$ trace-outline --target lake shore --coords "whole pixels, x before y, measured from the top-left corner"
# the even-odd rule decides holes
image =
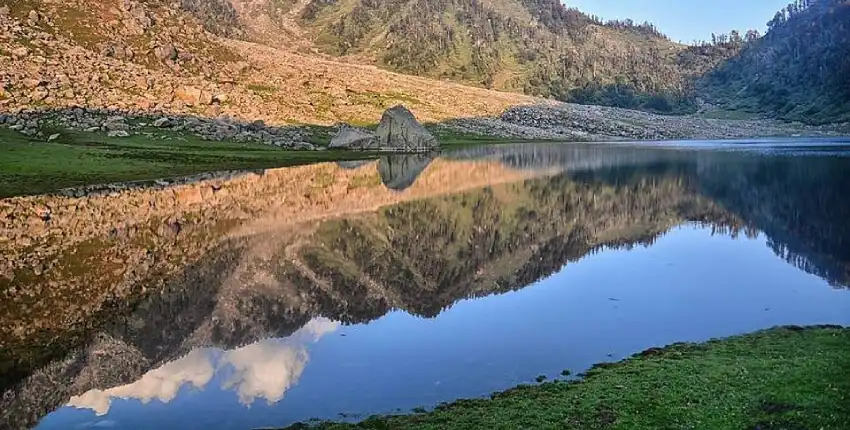
[[[522,386],[491,395],[489,399],[466,399],[439,406],[432,411],[405,415],[373,416],[357,424],[335,422],[301,423],[288,426],[286,430],[307,429],[329,430],[344,429],[469,429],[566,428],[599,429],[692,428],[737,429],[821,428],[826,429],[850,428],[850,381],[839,376],[849,372],[850,329],[834,326],[797,327],[788,326],[697,344],[678,344],[646,350],[620,362],[597,365],[577,379]]]
[[[65,110],[27,111],[16,114],[0,114],[0,149],[6,155],[0,162],[0,197],[51,193],[65,188],[175,178],[221,171],[271,168],[325,161],[342,161],[375,158],[379,153],[347,150],[327,150],[331,139],[343,125],[268,125],[261,121],[250,122],[226,117],[213,118],[157,114],[135,115],[110,110],[75,108]],[[455,119],[425,125],[445,149],[516,142],[585,142],[689,140],[695,139],[712,140],[783,137],[833,137],[850,135],[850,127],[846,124],[815,126],[764,119],[719,119],[696,115],[679,116],[661,115],[626,109],[553,102],[508,108],[499,116]],[[374,124],[361,126],[365,130],[376,128]]]

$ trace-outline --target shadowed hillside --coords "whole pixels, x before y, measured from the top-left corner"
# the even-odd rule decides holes
[[[713,100],[728,108],[772,114],[783,119],[815,123],[850,121],[850,2],[843,0],[802,0],[790,4],[769,21],[769,32],[762,38],[747,45],[740,54],[711,72],[700,82],[700,86]]]

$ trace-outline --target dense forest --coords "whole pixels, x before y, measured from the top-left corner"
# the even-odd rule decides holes
[[[740,54],[709,73],[700,83],[701,89],[715,101],[729,108],[756,112],[773,113],[784,119],[818,123],[850,120],[850,0],[797,0],[781,10],[768,23],[768,31],[764,37],[746,45]]]

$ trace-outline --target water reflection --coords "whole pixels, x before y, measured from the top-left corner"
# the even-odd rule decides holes
[[[205,350],[195,350],[185,357],[166,364],[161,367],[147,373],[139,380],[133,383],[104,390],[94,389],[77,396],[72,396],[67,406],[82,409],[89,409],[95,412],[98,417],[108,414],[112,398],[137,399],[146,404],[155,399],[161,402],[167,403],[175,398],[179,389],[185,384],[190,384],[199,389],[203,389],[212,378],[214,371],[213,365],[210,361]]]
[[[370,412],[386,406],[386,397],[369,403],[369,392],[393,391],[402,407],[492,391],[523,381],[528,375],[464,375],[455,370],[466,357],[486,356],[487,344],[509,344],[508,339],[473,340],[531,324],[514,346],[523,350],[522,341],[536,345],[523,355],[494,350],[481,369],[553,365],[542,357],[584,364],[604,359],[610,348],[623,355],[645,345],[753,330],[769,323],[840,322],[846,293],[827,302],[818,282],[782,273],[800,284],[771,288],[780,270],[766,258],[748,260],[759,248],[840,288],[850,285],[850,248],[845,220],[850,218],[850,206],[843,197],[850,188],[850,160],[832,146],[824,157],[815,149],[790,147],[769,152],[715,151],[595,145],[525,145],[466,150],[435,160],[425,157],[391,158],[347,167],[340,174],[326,166],[311,167],[316,177],[297,189],[281,187],[289,178],[267,188],[295,215],[319,208],[332,216],[264,218],[265,210],[243,205],[241,222],[222,228],[223,210],[179,219],[179,231],[128,227],[102,250],[130,270],[110,284],[93,282],[79,307],[95,307],[82,322],[31,334],[24,331],[4,344],[2,418],[16,427],[28,427],[62,404],[127,419],[126,412],[114,412],[116,399],[174,404],[187,389],[233,393],[238,405],[254,405],[243,425],[285,424],[254,404],[258,401],[319,413]],[[597,289],[615,288],[606,294],[625,296],[626,279],[605,278],[621,271],[644,279],[630,288],[653,300],[630,300],[634,315],[654,314],[662,296],[676,297],[674,285],[692,284],[697,295],[707,288],[718,294],[704,303],[716,303],[736,279],[740,290],[752,283],[753,298],[775,294],[782,306],[749,303],[771,309],[770,318],[752,313],[724,324],[706,312],[704,324],[659,325],[660,319],[630,322],[629,339],[610,333],[609,345],[600,349],[592,335],[605,336],[605,318],[616,319],[615,300],[588,305],[600,314],[554,320],[521,303],[541,290],[526,287],[578,274],[588,266],[596,267],[579,280],[568,282],[536,305],[570,299],[567,294],[598,282]],[[393,373],[353,383],[363,394],[347,393],[317,375],[306,381],[309,357],[324,361],[315,366],[341,379],[354,377],[337,369],[349,362]],[[402,353],[410,342],[425,342],[429,333],[395,312],[455,323],[435,341],[430,365]],[[656,247],[664,238],[689,245],[637,263],[620,259],[618,251]],[[328,336],[316,346],[334,350],[311,356],[306,345],[339,328],[335,320],[347,324],[374,323],[349,330],[362,335],[345,348],[341,336]],[[679,264],[678,253],[697,255],[705,261],[688,260],[690,271],[714,267],[715,272],[687,275],[668,269],[643,270],[657,262]],[[68,282],[117,270],[109,265],[52,270]],[[555,342],[533,342],[533,331],[557,337],[559,327],[587,327],[586,335]],[[14,322],[35,326],[47,323],[22,307]],[[711,253],[714,235],[745,239],[730,241],[725,253]],[[332,205],[372,199],[379,208],[357,207],[347,213]],[[43,295],[38,306],[67,307],[68,297]],[[669,311],[700,313],[687,296]],[[264,190],[271,173],[240,190]],[[30,287],[27,277],[16,277],[10,284],[17,292]],[[67,407],[42,424],[62,426]],[[328,183],[328,172],[348,179],[347,184]],[[589,354],[578,360],[562,344]],[[362,178],[378,178],[384,189],[375,188]],[[320,192],[340,197],[329,202],[316,197]],[[380,354],[394,355],[399,362],[383,363]],[[453,309],[460,300],[487,298]],[[487,311],[478,313],[472,303],[487,303]],[[400,375],[408,365],[417,373]],[[521,295],[491,296],[521,290]],[[423,389],[438,380],[441,388]],[[821,309],[822,322],[811,310]]]
[[[415,154],[411,155],[394,155],[381,158],[378,165],[378,170],[383,183],[390,189],[401,191],[411,186],[419,176],[436,157],[431,154]]]
[[[263,399],[271,404],[280,401],[288,389],[297,382],[309,359],[305,343],[316,341],[326,334],[336,330],[339,324],[323,318],[319,318],[311,321],[286,339],[268,339],[229,351],[207,348],[195,349],[185,356],[146,373],[136,382],[104,390],[93,389],[70,399],[68,406],[80,409],[90,409],[100,416],[107,415],[113,398],[134,399],[146,404],[153,400],[167,403],[174,399],[185,384],[203,391],[216,374],[222,380],[221,389],[235,391],[241,404],[249,407],[256,399]]]

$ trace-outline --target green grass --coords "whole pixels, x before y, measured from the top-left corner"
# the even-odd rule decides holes
[[[619,363],[598,365],[577,381],[555,381],[538,385],[520,387],[492,395],[490,399],[461,400],[441,406],[430,412],[407,415],[375,416],[356,424],[329,422],[292,425],[289,429],[314,428],[323,430],[338,429],[622,429],[850,429],[850,341],[850,329],[835,327],[800,328],[784,327],[702,344],[677,344],[661,349],[651,349]]]
[[[357,92],[353,90],[347,90],[348,96],[350,102],[360,105],[369,105],[381,108],[387,108],[399,104],[404,104],[409,106],[421,104],[420,100],[410,95],[400,92],[387,92],[383,93],[373,91]]]
[[[335,133],[335,129],[333,127],[309,124],[300,124],[299,126],[305,134],[305,141],[315,145],[326,147],[329,145],[332,138]]]
[[[375,153],[336,151],[293,151],[256,143],[208,142],[193,136],[172,136],[172,140],[163,140],[137,135],[126,138],[108,138],[104,134],[65,131],[57,141],[47,143],[42,139],[33,139],[7,129],[0,129],[0,197],[45,193],[68,187],[126,181],[150,180],[225,170],[271,168],[317,162],[374,158]]]
[[[246,88],[250,90],[255,92],[262,93],[273,94],[278,92],[278,88],[274,86],[265,84],[255,83],[247,84]]]

